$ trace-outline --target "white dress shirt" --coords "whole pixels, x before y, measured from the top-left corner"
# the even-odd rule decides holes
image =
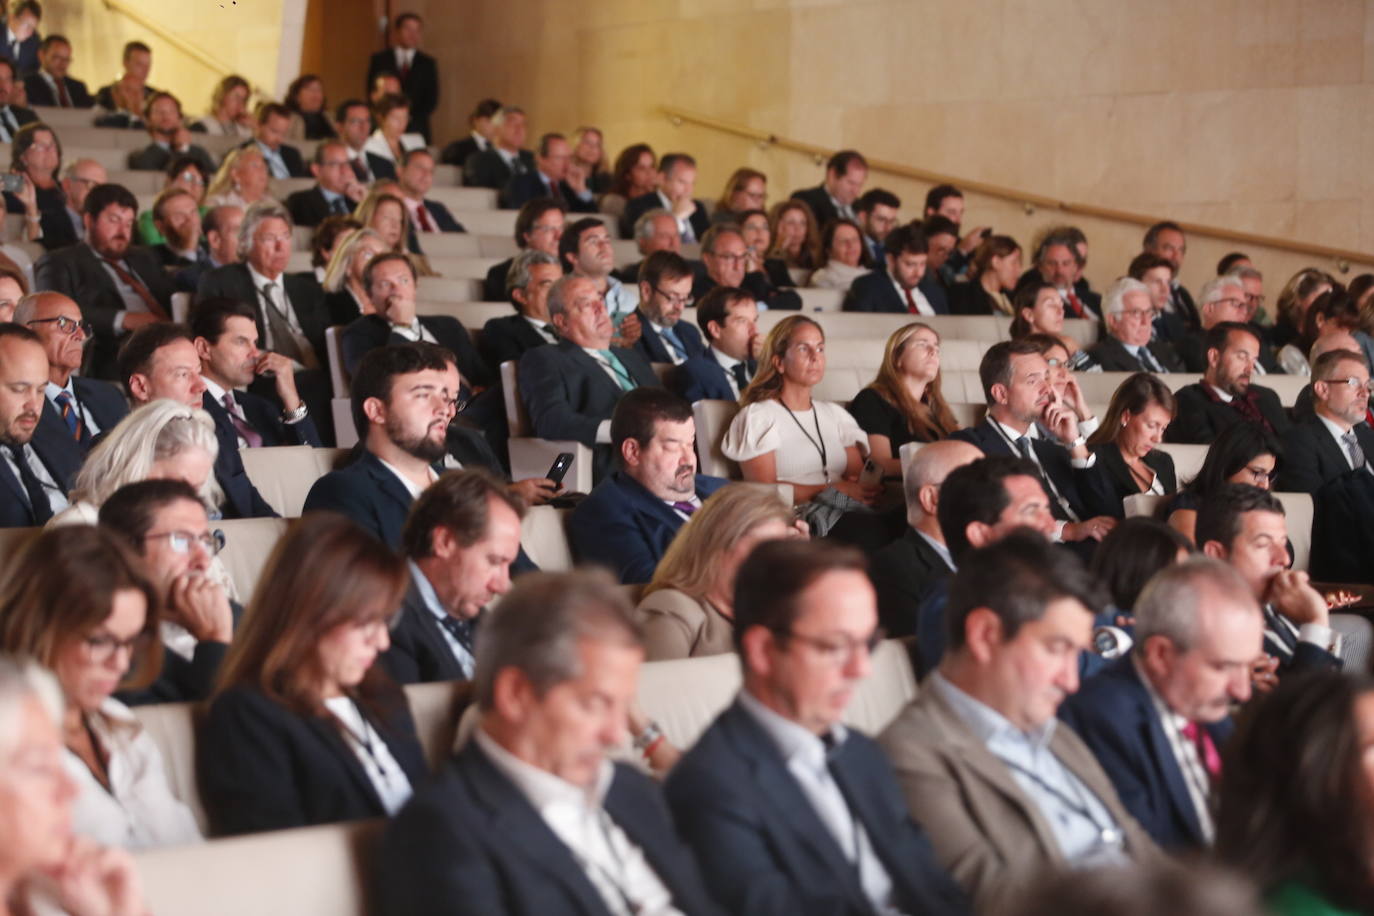
[[[72,379],[69,377],[66,387],[59,386],[50,381],[46,384],[45,395],[58,411],[60,416],[61,408],[56,399],[64,391],[70,397],[73,407],[77,409],[82,422],[89,433],[93,436],[99,435],[101,429],[91,412],[75,393]]]
[[[604,760],[595,786],[590,789],[571,784],[516,757],[490,737],[481,727],[472,736],[493,764],[530,803],[547,826],[569,850],[611,913],[621,916],[681,916],[673,905],[671,893],[638,847],[604,809],[604,800],[614,778],[614,766]]]
[[[353,700],[345,696],[326,698],[323,704],[343,726],[344,740],[359,761],[388,815],[394,815],[414,793],[409,778],[394,756],[383,738],[361,713]]]
[[[740,387],[734,372],[734,367],[742,362],[721,351],[713,345],[709,347],[709,351],[719,365],[724,369],[727,381],[736,401],[740,396]]]
[[[917,313],[923,316],[932,316],[937,314],[935,309],[918,287],[911,287],[910,293],[916,304]],[[896,289],[901,300],[905,303],[907,290],[893,277],[891,281]]]
[[[550,323],[533,318],[527,315],[521,316],[544,338],[550,343],[554,344],[558,342],[558,338],[554,332]]]
[[[424,491],[424,487],[417,486],[409,478],[393,465],[378,457],[379,462],[397,477],[413,499],[418,499]],[[430,485],[436,480],[438,475],[434,471],[433,467],[427,466],[427,472]]]
[[[1205,841],[1210,844],[1214,836],[1214,825],[1209,804],[1211,792],[1210,779],[1204,764],[1199,755],[1197,745],[1184,735],[1184,730],[1189,724],[1189,720],[1173,711],[1157,692],[1140,663],[1139,657],[1132,658],[1138,676],[1150,698],[1175,760],[1182,774]]]
[[[54,515],[68,508],[69,501],[42,460],[30,444],[25,443],[21,450],[26,462],[41,485]],[[22,490],[22,480],[18,466],[13,455],[9,449],[0,449],[0,454],[5,460],[14,479],[19,482]]]
[[[412,560],[408,560],[411,576],[427,611],[438,620],[442,620],[450,615],[447,609],[442,605],[433,586],[418,565]],[[439,630],[450,651],[467,679],[472,679],[475,667],[475,657],[444,626],[440,626]]]

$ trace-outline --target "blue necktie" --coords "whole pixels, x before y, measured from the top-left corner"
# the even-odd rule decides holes
[[[64,390],[56,396],[55,401],[59,407],[61,416],[68,429],[74,441],[80,442],[83,440],[84,426],[69,393]]]
[[[682,359],[686,359],[687,355],[685,347],[672,328],[665,327],[661,330],[660,335],[673,349]]]

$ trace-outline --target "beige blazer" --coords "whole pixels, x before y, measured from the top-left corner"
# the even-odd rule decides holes
[[[1049,870],[1067,867],[1050,826],[1037,807],[1019,787],[1007,766],[986,749],[938,692],[927,685],[880,735],[880,742],[894,766],[912,817],[926,830],[940,862],[969,893],[980,912],[1002,912],[1026,886]],[[1158,848],[1122,805],[1111,783],[1086,745],[1070,728],[1061,724],[1055,730],[1049,746],[1057,758],[1100,799],[1125,834],[1127,852],[1139,862],[1159,857]]]
[[[676,589],[660,589],[643,599],[637,607],[637,617],[644,631],[647,660],[653,661],[729,653],[733,651],[732,622],[707,602],[698,600]]]

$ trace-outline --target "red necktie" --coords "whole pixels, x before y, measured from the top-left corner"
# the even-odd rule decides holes
[[[431,219],[426,207],[422,201],[416,209],[417,220],[423,232],[432,232],[437,231]]]
[[[1199,758],[1208,774],[1214,781],[1220,777],[1222,765],[1221,757],[1211,737],[1205,729],[1199,726],[1198,722],[1189,722],[1182,730],[1183,736],[1193,743],[1197,751]]]
[[[1067,302],[1077,318],[1085,318],[1085,311],[1082,303],[1071,289],[1067,293]]]
[[[919,309],[910,288],[904,288],[904,291],[909,313],[914,314],[919,314]]]
[[[68,108],[72,107],[72,101],[65,85],[65,79],[55,77],[54,81],[57,89],[59,106],[64,108]]]
[[[142,282],[135,275],[116,260],[103,258],[104,262],[112,268],[121,281],[131,288],[146,304],[150,313],[162,320],[168,320],[167,311]]]

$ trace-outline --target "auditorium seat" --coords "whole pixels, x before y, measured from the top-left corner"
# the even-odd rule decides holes
[[[334,468],[335,462],[348,450],[303,446],[282,446],[278,447],[241,449],[240,453],[247,474],[266,502],[284,518],[299,517],[306,496],[313,483]]]
[[[542,571],[557,572],[571,571],[574,564],[566,530],[566,522],[571,510],[542,505],[530,507],[522,522],[520,543],[529,557]]]
[[[720,449],[723,438],[739,408],[737,403],[732,401],[703,399],[692,404],[695,423],[699,473],[734,480],[742,479],[738,464],[724,456]]]
[[[33,106],[33,110],[40,121],[60,131],[70,127],[93,127],[96,111],[92,109],[64,108],[52,106]]]
[[[465,302],[482,301],[482,282],[474,279],[456,279],[441,277],[420,277],[417,284],[417,299],[437,300],[455,302]]]
[[[506,360],[500,367],[504,401],[510,436],[507,443],[512,479],[543,478],[559,454],[565,452],[572,453],[574,457],[564,477],[564,485],[571,492],[589,493],[593,485],[592,457],[590,448],[580,442],[569,440],[549,440],[533,437],[527,412],[519,393],[516,362]]]
[[[333,398],[349,398],[349,382],[348,375],[343,364],[339,337],[343,330],[342,326],[329,326],[325,332],[326,353]]]
[[[1158,447],[1170,456],[1174,463],[1177,482],[1180,488],[1191,481],[1200,471],[1205,460],[1209,445],[1164,443]]]
[[[225,519],[211,522],[211,527],[225,532],[226,544],[219,557],[234,583],[240,602],[246,604],[251,598],[269,557],[277,542],[285,533],[289,520],[284,518],[255,518],[251,519]]]
[[[480,249],[479,237],[466,233],[442,232],[444,233],[423,233],[420,237],[420,243],[427,257],[432,258],[487,258],[491,263],[495,263],[496,258],[483,254]],[[461,190],[486,190],[484,189],[457,189]]]
[[[802,301],[802,312],[808,313],[817,312],[839,312],[844,295],[843,291],[830,289],[799,288],[796,290]]]
[[[1311,494],[1275,492],[1274,494],[1284,506],[1288,539],[1292,546],[1294,557],[1292,568],[1298,570],[1307,570],[1309,565],[1313,511]],[[1153,515],[1161,501],[1167,497],[1150,494],[1135,494],[1124,499],[1125,516],[1130,517],[1141,515]]]
[[[857,393],[873,379],[873,371],[842,367],[840,368],[827,368],[825,375],[813,390],[813,395],[820,400],[831,401],[846,405],[854,398]]]
[[[418,315],[445,315],[453,317],[460,321],[475,339],[489,319],[510,316],[514,311],[514,307],[508,302],[454,302],[435,299],[426,299],[417,302],[416,309]]]
[[[190,292],[182,291],[173,293],[170,302],[171,321],[186,324],[189,314],[192,296]]]

